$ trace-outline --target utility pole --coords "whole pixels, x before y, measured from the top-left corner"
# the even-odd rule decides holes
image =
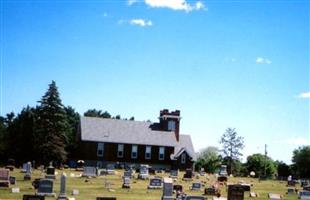
[[[266,169],[267,165],[266,167],[267,163],[267,144],[265,144],[265,156],[264,169],[264,175],[266,178]]]

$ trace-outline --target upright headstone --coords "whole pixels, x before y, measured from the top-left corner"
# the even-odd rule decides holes
[[[183,186],[181,185],[173,185],[173,190],[177,192],[180,191],[178,192],[183,192]]]
[[[236,185],[228,185],[228,195],[227,199],[230,200],[244,200],[244,190],[242,186],[238,184]]]
[[[128,177],[124,176],[123,179],[123,183],[122,188],[130,188],[130,177]]]
[[[45,178],[50,179],[56,179],[55,170],[56,169],[52,166],[51,162],[49,167],[47,167],[46,172]]]
[[[53,191],[53,180],[49,179],[42,179],[39,181],[39,185],[37,194],[43,196],[51,196],[55,197],[56,195]]]
[[[85,166],[84,169],[82,176],[85,177],[96,177],[97,175],[97,171],[95,167],[87,166]]]
[[[124,171],[124,173],[123,177],[127,177],[131,179],[132,177],[132,171]]]
[[[23,200],[45,200],[45,197],[44,196],[34,195],[23,195]]]
[[[58,200],[66,200],[68,199],[66,193],[66,178],[67,178],[65,173],[64,172],[61,174],[60,185],[60,192],[58,198]]]
[[[24,180],[31,180],[31,170],[32,172],[31,166],[31,162],[27,162],[26,167],[26,174],[24,176]]]
[[[149,166],[147,165],[141,165],[140,168],[138,178],[141,179],[148,179],[149,177]]]
[[[173,179],[178,178],[178,170],[171,170],[170,172],[170,176],[168,177],[173,178],[175,178]]]
[[[10,176],[9,179],[11,185],[15,185],[16,183],[16,177],[14,176]]]
[[[193,172],[192,169],[186,169],[186,171],[183,177],[183,179],[186,179],[184,180],[189,179],[191,180],[193,176]]]
[[[216,195],[216,191],[215,188],[211,187],[207,187],[206,189],[205,187],[204,193],[205,195],[209,195],[213,196]]]
[[[8,187],[10,186],[10,181],[9,179],[10,173],[9,169],[0,169],[0,188],[1,186]]]
[[[200,190],[201,188],[201,183],[192,183],[192,188],[190,189],[195,190]]]
[[[150,182],[148,186],[148,189],[158,189],[162,188],[162,180],[159,178],[152,178],[151,180],[150,178]]]
[[[22,173],[26,173],[27,171],[27,163],[23,163],[22,170],[21,171]]]
[[[165,177],[163,181],[164,183],[163,188],[163,192],[161,200],[172,200],[174,199],[173,194],[173,180],[170,178]]]
[[[227,172],[227,166],[225,165],[221,165],[220,171],[219,172],[218,181],[221,182],[226,182],[227,180],[228,173]]]

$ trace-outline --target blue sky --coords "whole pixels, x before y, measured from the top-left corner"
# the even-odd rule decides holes
[[[1,1],[1,116],[12,111],[17,113],[26,105],[35,106],[47,89],[49,83],[55,79],[64,105],[71,105],[81,114],[91,108],[107,110],[113,115],[119,114],[123,117],[135,116],[136,120],[149,120],[156,121],[161,109],[180,110],[182,115],[181,132],[192,136],[195,151],[208,146],[217,146],[221,136],[227,127],[234,127],[245,140],[244,156],[264,152],[264,144],[268,145],[268,156],[290,163],[292,151],[302,145],[310,144],[309,113],[310,109],[309,66],[309,1],[215,1],[155,0],[133,1],[32,1]]]

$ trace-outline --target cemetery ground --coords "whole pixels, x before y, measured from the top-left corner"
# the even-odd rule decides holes
[[[64,170],[56,170],[58,175],[55,181],[54,179],[54,191],[58,197],[60,186],[60,176],[63,171],[67,174],[67,180],[66,189],[68,197],[75,197],[76,200],[94,200],[98,197],[115,197],[119,200],[161,200],[162,189],[147,189],[150,180],[139,180],[134,177],[131,181],[131,189],[122,189],[123,178],[122,180],[123,170],[116,170],[116,174],[114,175],[99,176],[95,178],[77,177],[83,172],[76,171],[73,169],[66,169]],[[297,200],[297,194],[287,195],[287,181],[282,181],[272,180],[260,181],[256,178],[233,177],[229,177],[228,182],[231,183],[236,183],[242,180],[247,183],[253,184],[251,191],[255,192],[260,196],[253,199],[262,200],[268,199],[268,193],[277,193],[283,195],[283,199],[288,200]],[[20,173],[21,169],[17,169],[15,168],[13,172],[11,170],[10,175],[16,177],[16,185],[10,185],[10,188],[0,188],[0,200],[21,200],[24,193],[25,194],[34,194],[35,192],[31,184],[34,179],[42,177],[40,170],[34,170],[32,174],[32,181],[24,181],[24,173]],[[210,186],[215,182],[216,178],[214,175],[210,175],[200,176],[198,180],[195,176],[192,181],[183,181],[182,178],[184,173],[180,172],[177,181],[173,183],[183,185],[183,191],[189,195],[203,195],[204,191],[204,187],[199,191],[195,191],[190,189],[193,182],[200,182],[206,187]],[[221,195],[227,197],[226,186],[220,186]],[[156,176],[164,177],[168,177],[170,173],[157,173]],[[12,188],[20,188],[20,193],[12,193]],[[76,189],[80,192],[75,196],[72,195],[72,189]],[[249,196],[249,192],[244,192],[245,199],[252,199]],[[212,200],[212,196],[205,195],[205,197]],[[52,197],[46,197],[47,200],[56,199]],[[297,185],[298,189],[301,186]]]

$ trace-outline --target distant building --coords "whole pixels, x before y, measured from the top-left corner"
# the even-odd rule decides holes
[[[94,165],[99,167],[103,167],[107,164],[119,162],[121,164],[148,164],[155,168],[184,169],[193,167],[193,163],[195,159],[195,154],[190,135],[185,135],[179,134],[180,130],[180,110],[170,112],[166,109],[160,111],[159,123],[144,122],[127,120],[98,118],[92,117],[81,117],[80,131],[79,138],[78,159],[83,159],[89,165]]]

